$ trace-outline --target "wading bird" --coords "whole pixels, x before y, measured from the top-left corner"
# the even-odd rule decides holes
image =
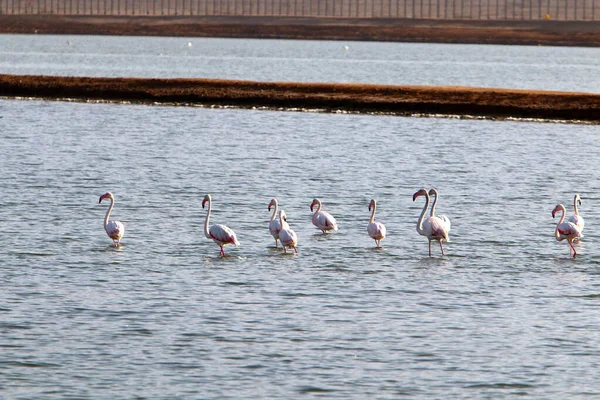
[[[220,255],[225,257],[224,246],[228,244],[233,244],[236,246],[240,246],[234,231],[228,227],[220,224],[209,226],[209,221],[212,209],[212,199],[210,194],[207,194],[202,201],[202,208],[204,209],[207,202],[208,202],[208,209],[204,227],[204,233],[206,237],[211,239],[220,246]]]
[[[295,232],[289,226],[287,222],[286,215],[283,209],[280,212],[279,217],[280,221],[281,229],[279,233],[279,238],[285,253],[287,248],[293,248],[296,254],[297,252],[297,236]]]
[[[577,240],[584,236],[582,234],[585,224],[583,217],[579,214],[578,207],[578,205],[582,205],[582,201],[579,195],[580,194],[575,194],[574,199],[574,215],[573,215],[569,217],[568,221],[576,225],[580,231],[581,235]]]
[[[420,196],[425,196],[427,200],[417,223],[417,231],[419,234],[427,237],[429,242],[429,255],[431,258],[431,244],[433,240],[438,241],[442,254],[445,255],[443,248],[442,241],[449,242],[449,233],[446,229],[446,226],[443,220],[435,216],[431,216],[426,219],[424,219],[425,214],[429,206],[430,200],[430,195],[426,189],[421,189],[413,195],[413,202]]]
[[[383,223],[374,221],[376,210],[376,203],[375,199],[372,199],[368,207],[369,211],[372,211],[371,215],[367,229],[369,236],[376,241],[377,248],[381,247],[380,243],[382,239],[384,239],[386,235],[386,229]]]
[[[319,199],[315,198],[312,202],[310,208],[312,212],[315,206],[317,207],[312,217],[312,223],[317,227],[325,234],[327,234],[329,230],[338,231],[337,223],[334,217],[327,212],[322,210],[322,205]]]
[[[110,192],[108,192],[99,197],[99,203],[101,203],[103,199],[110,199],[110,205],[106,213],[104,220],[104,228],[109,238],[113,240],[114,247],[120,246],[120,241],[124,234],[125,228],[123,224],[119,221],[109,221],[110,215],[114,206],[115,200],[113,194]]]
[[[574,259],[577,254],[575,249],[573,245],[573,241],[581,237],[581,233],[577,225],[573,223],[568,221],[564,222],[566,210],[562,204],[558,204],[552,211],[552,216],[554,219],[557,212],[562,212],[561,217],[556,227],[555,232],[555,237],[557,241],[562,241],[567,239],[570,249],[570,255],[572,254]]]
[[[431,217],[435,217],[435,209],[439,196],[438,192],[435,188],[431,188],[429,192],[430,197],[434,196],[433,204],[432,205],[430,215]],[[446,215],[438,215],[437,218],[438,218],[442,221],[444,228],[447,233],[449,233],[451,228],[451,223],[449,219]]]
[[[274,239],[276,244],[276,249],[278,246],[279,234],[282,226],[280,222],[280,218],[277,218],[278,208],[278,202],[276,199],[272,199],[267,207],[270,212],[272,206],[274,208],[273,213],[270,220],[269,226],[269,230]]]

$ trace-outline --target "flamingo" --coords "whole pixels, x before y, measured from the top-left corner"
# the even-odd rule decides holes
[[[125,229],[124,224],[119,221],[109,221],[110,215],[114,206],[115,201],[114,196],[111,192],[108,192],[99,197],[99,203],[101,203],[103,199],[110,198],[110,205],[106,213],[104,220],[104,228],[109,238],[113,240],[113,244],[116,248],[120,246],[120,241],[124,234]]]
[[[208,210],[204,226],[204,233],[207,238],[211,239],[220,246],[220,255],[225,257],[224,246],[228,244],[233,244],[236,246],[240,246],[234,231],[228,227],[220,224],[209,226],[209,221],[212,209],[212,199],[210,194],[207,194],[202,201],[202,206],[203,210],[208,201]]]
[[[270,232],[274,239],[276,244],[276,249],[278,246],[279,232],[281,231],[282,226],[280,222],[280,219],[276,219],[278,211],[278,202],[274,197],[270,202],[268,206],[269,212],[273,206],[274,210],[270,220],[269,227]]]
[[[297,234],[289,226],[287,222],[286,215],[283,209],[280,210],[279,219],[281,229],[279,233],[279,238],[281,242],[284,252],[288,252],[285,249],[289,247],[294,249],[295,253],[297,253],[297,247],[296,249],[297,241]]]
[[[368,233],[372,239],[374,239],[378,248],[381,247],[380,243],[382,239],[384,239],[386,235],[386,229],[384,225],[380,222],[375,222],[374,219],[376,211],[376,202],[373,198],[370,202],[368,209],[372,211],[369,223],[367,229]]]
[[[435,209],[439,196],[438,192],[435,188],[431,188],[429,192],[430,197],[431,196],[435,196],[431,209],[430,217],[435,217]],[[449,232],[451,228],[451,223],[449,219],[446,215],[438,215],[437,217],[443,222],[445,230],[449,233]]]
[[[314,198],[312,202],[310,208],[312,212],[316,204],[317,208],[312,217],[312,223],[317,227],[325,234],[327,234],[329,230],[338,231],[337,223],[334,217],[327,212],[322,210],[322,206],[321,202],[318,198]]]
[[[426,189],[421,189],[413,195],[413,201],[415,201],[417,197],[422,196],[426,197],[425,205],[417,223],[417,231],[419,234],[427,237],[429,241],[429,255],[431,258],[431,242],[434,240],[438,241],[442,254],[445,255],[443,248],[442,241],[449,242],[449,235],[444,221],[438,217],[434,216],[431,216],[424,220],[425,214],[429,206],[430,200],[430,196]]]
[[[581,234],[579,238],[576,239],[579,240],[582,236],[583,238],[582,232],[584,228],[585,224],[583,217],[579,214],[578,209],[578,204],[581,205],[582,201],[579,195],[580,194],[575,194],[574,199],[574,215],[570,216],[568,220],[568,222],[570,222],[574,224],[578,227]]]
[[[562,214],[560,219],[555,230],[555,237],[557,241],[564,241],[566,238],[570,247],[570,255],[573,254],[573,258],[575,258],[577,254],[575,249],[573,245],[574,240],[581,237],[581,232],[578,226],[570,221],[564,222],[566,211],[565,207],[561,204],[559,204],[552,210],[552,217],[554,218],[557,212],[562,211]]]

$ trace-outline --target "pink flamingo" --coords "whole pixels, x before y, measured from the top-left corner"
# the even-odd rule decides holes
[[[329,230],[338,231],[337,223],[334,217],[327,212],[322,210],[322,205],[320,199],[314,198],[310,206],[311,212],[316,205],[317,207],[312,217],[312,223],[317,227],[325,234],[327,234]]]
[[[578,240],[583,236],[582,232],[584,228],[585,224],[583,217],[579,214],[578,209],[578,204],[581,205],[582,201],[579,195],[580,194],[575,194],[574,199],[574,215],[570,216],[568,220],[568,222],[575,224],[578,228],[581,234],[579,238],[576,239]]]
[[[425,214],[429,206],[430,200],[430,195],[426,189],[421,189],[413,195],[413,201],[415,201],[417,197],[422,196],[426,197],[425,205],[417,223],[417,231],[419,234],[427,237],[429,241],[429,255],[431,258],[431,242],[435,240],[439,243],[442,255],[445,255],[443,248],[442,241],[449,242],[449,233],[443,220],[435,216],[431,216],[424,220]]]
[[[431,188],[429,192],[430,197],[431,196],[435,196],[433,202],[431,209],[430,215],[431,217],[435,217],[435,209],[439,196],[438,192],[435,188]],[[438,215],[437,217],[441,220],[444,226],[445,230],[449,233],[451,228],[451,223],[449,219],[446,215]]]
[[[206,237],[211,239],[220,246],[220,255],[225,257],[224,246],[228,244],[233,244],[238,247],[239,245],[235,232],[227,226],[218,224],[209,227],[209,221],[212,209],[212,199],[210,194],[207,194],[202,201],[202,208],[205,208],[205,205],[208,201],[208,210],[204,226],[204,233]]]
[[[276,248],[278,247],[279,233],[281,231],[282,227],[280,220],[276,218],[278,211],[278,202],[275,198],[270,201],[268,208],[269,212],[273,206],[274,210],[270,220],[269,227],[270,232],[274,239],[276,244]]]
[[[296,248],[297,242],[297,236],[295,232],[288,226],[286,215],[283,209],[280,212],[279,217],[281,229],[279,233],[279,238],[283,247],[285,253],[287,248],[293,248],[296,254],[298,249]]]
[[[566,210],[562,204],[558,204],[553,210],[552,215],[554,219],[557,212],[562,211],[562,214],[560,219],[555,230],[555,237],[557,241],[564,241],[566,238],[570,247],[570,255],[573,254],[573,258],[575,258],[577,254],[575,249],[573,245],[573,241],[581,236],[581,232],[576,224],[569,222],[564,222]]]
[[[367,229],[368,233],[372,239],[374,239],[378,248],[381,248],[380,241],[386,237],[386,229],[383,223],[374,221],[376,210],[376,202],[373,198],[370,202],[368,209],[372,211],[371,215]]]
[[[113,194],[110,192],[108,192],[99,197],[99,203],[101,203],[103,199],[110,198],[110,205],[106,213],[104,220],[104,228],[109,238],[113,240],[113,244],[116,248],[120,246],[120,241],[124,234],[125,230],[124,224],[119,221],[109,221],[110,215],[114,206],[115,200]]]

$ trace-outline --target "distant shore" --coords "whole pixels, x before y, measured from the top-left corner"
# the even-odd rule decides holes
[[[127,102],[150,104],[170,104],[212,107],[258,108],[331,112],[368,113],[400,115],[430,115],[501,119],[511,118],[600,123],[600,94],[458,87],[401,86],[362,84],[286,83],[201,79],[100,78],[9,75],[0,75],[0,96],[11,98],[31,98],[61,100]]]
[[[250,17],[228,16],[195,17],[173,16],[78,16],[44,15],[0,15],[0,33],[35,34],[72,34],[167,36],[247,38],[382,41],[528,45],[583,46],[600,46],[600,23],[591,21],[563,21],[447,20],[378,18],[284,17]]]

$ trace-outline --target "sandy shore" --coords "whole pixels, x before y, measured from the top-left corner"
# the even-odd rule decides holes
[[[357,40],[456,43],[582,46],[600,46],[600,23],[589,21],[520,21],[468,20],[435,20],[372,18],[317,18],[295,17],[169,17],[147,16],[90,16],[0,15],[0,33],[77,34],[167,36],[301,39],[324,40]]]
[[[600,94],[458,87],[401,86],[352,84],[272,83],[206,79],[159,79],[64,77],[40,76],[0,75],[0,95],[4,97],[17,97],[51,99],[66,99],[80,101],[104,101],[207,106],[227,106],[243,108],[261,108],[303,110],[314,110],[332,112],[378,113],[400,115],[426,114],[430,115],[482,117],[500,119],[511,118],[536,119],[562,121],[600,122]]]

